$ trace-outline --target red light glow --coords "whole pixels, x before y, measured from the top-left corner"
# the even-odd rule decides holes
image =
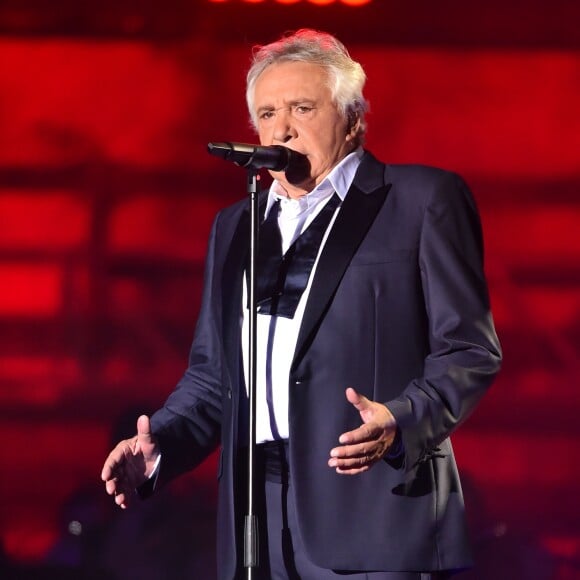
[[[321,6],[329,5],[337,2],[354,7],[362,6],[370,3],[373,0],[304,0],[308,3]],[[273,0],[273,2],[280,4],[287,5],[299,3],[302,0]],[[256,4],[265,2],[267,0],[238,0],[242,3]],[[230,0],[207,0],[211,3],[219,3],[224,4]]]

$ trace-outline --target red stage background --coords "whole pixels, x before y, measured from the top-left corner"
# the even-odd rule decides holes
[[[154,2],[13,0],[0,4],[0,485],[0,561],[19,578],[127,578],[210,578],[213,570],[214,459],[131,514],[114,510],[101,488],[98,474],[113,439],[133,431],[136,415],[159,406],[183,372],[198,308],[207,234],[216,210],[244,196],[245,172],[206,154],[207,141],[254,141],[244,106],[244,79],[252,44],[270,41],[286,30],[311,25],[337,34],[366,69],[370,104],[368,148],[385,161],[426,163],[456,170],[469,181],[480,207],[486,239],[486,265],[496,323],[505,352],[504,370],[480,408],[453,438],[465,486],[478,563],[476,578],[580,578],[579,426],[580,328],[580,154],[580,9],[573,1],[485,2],[485,7],[458,1],[397,3],[375,0],[355,9],[342,2],[212,2],[177,0]]]

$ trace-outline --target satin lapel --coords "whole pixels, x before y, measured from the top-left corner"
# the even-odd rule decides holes
[[[225,260],[222,278],[223,323],[223,333],[224,347],[227,361],[233,361],[237,360],[236,352],[239,344],[239,321],[241,304],[243,271],[248,249],[247,236],[249,225],[249,216],[247,211],[243,211],[241,215],[231,241],[228,254]],[[237,369],[229,369],[234,377]]]
[[[390,186],[382,186],[370,193],[365,193],[353,183],[344,201],[321,254],[315,273],[298,338],[294,360],[294,366],[300,360],[308,346],[315,330],[328,306],[347,267],[383,204]]]
[[[241,213],[230,243],[228,253],[224,262],[222,277],[222,286],[223,314],[222,327],[225,353],[227,361],[237,361],[240,350],[240,321],[243,291],[243,276],[249,252],[249,237],[250,221],[249,210],[246,206]],[[265,212],[266,195],[260,202],[260,216]],[[231,368],[232,376],[240,369]]]

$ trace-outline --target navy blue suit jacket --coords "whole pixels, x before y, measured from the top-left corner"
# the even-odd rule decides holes
[[[461,490],[449,434],[470,414],[500,368],[501,353],[492,320],[483,269],[481,227],[474,201],[464,182],[456,174],[422,166],[383,165],[366,151],[353,183],[343,203],[320,258],[305,311],[289,379],[289,460],[299,525],[310,559],[320,567],[342,570],[446,570],[470,565]],[[233,578],[242,547],[240,528],[245,496],[239,494],[243,466],[238,459],[240,419],[244,412],[245,389],[241,372],[240,327],[242,276],[247,254],[248,202],[243,201],[217,214],[209,242],[203,300],[187,371],[163,407],[152,418],[153,431],[159,439],[163,455],[160,479],[168,479],[195,466],[221,444],[218,517],[218,564],[220,578]],[[397,460],[384,460],[365,473],[354,476],[337,475],[327,464],[330,449],[336,446],[339,434],[361,425],[358,413],[345,399],[345,388],[350,385],[369,398],[386,404],[397,419],[405,454]]]

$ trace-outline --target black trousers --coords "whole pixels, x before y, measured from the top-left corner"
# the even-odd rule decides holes
[[[302,541],[297,524],[290,476],[286,459],[287,455],[287,445],[281,442],[258,445],[256,453],[257,503],[261,511],[259,524],[260,528],[259,540],[260,564],[254,576],[260,580],[420,580],[446,580],[450,575],[445,572],[385,572],[379,571],[365,572],[337,571],[318,567],[309,560]]]

